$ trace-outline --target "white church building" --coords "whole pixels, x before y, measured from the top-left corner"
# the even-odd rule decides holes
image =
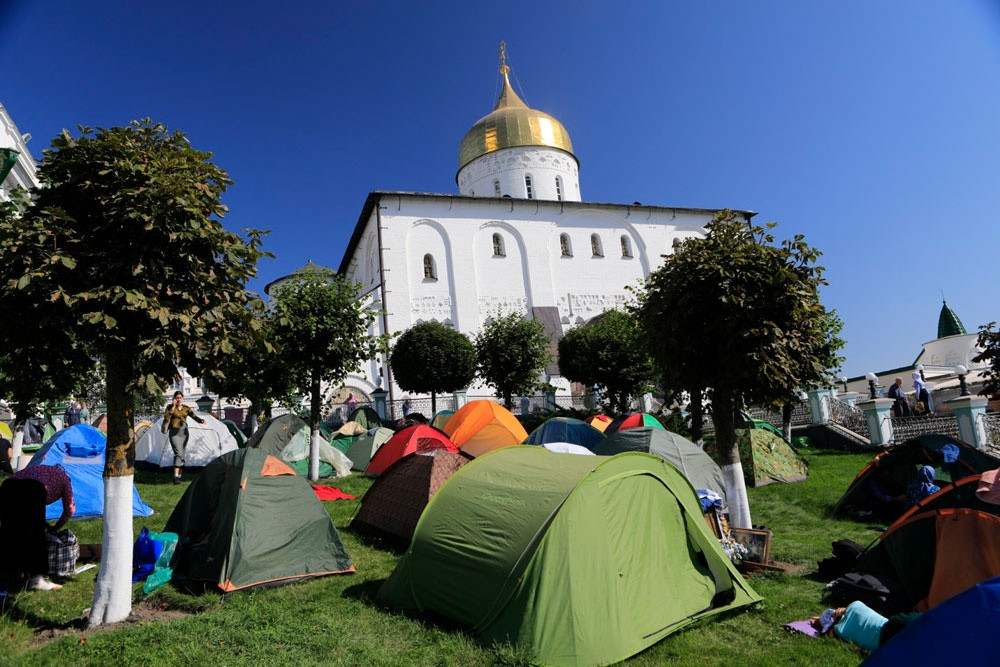
[[[565,127],[554,117],[527,106],[510,86],[508,65],[501,63],[502,90],[493,110],[473,124],[458,146],[457,194],[375,191],[367,197],[338,270],[348,279],[362,285],[374,308],[382,312],[372,333],[399,334],[418,322],[440,321],[473,338],[490,317],[517,311],[542,322],[553,340],[607,310],[621,307],[628,298],[627,286],[634,286],[661,265],[678,240],[703,233],[704,227],[718,211],[713,209],[584,202],[579,179],[580,164]],[[347,379],[347,389],[368,394],[379,386],[388,391],[388,400],[400,400],[405,393],[393,382],[387,360],[378,357]],[[569,390],[569,383],[558,375],[558,364],[548,365],[545,379],[561,393]],[[489,395],[491,390],[473,386],[469,395]],[[748,221],[755,213],[740,211]]]

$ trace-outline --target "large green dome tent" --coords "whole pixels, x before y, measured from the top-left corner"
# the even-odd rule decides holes
[[[705,522],[693,488],[674,467],[648,454],[627,453],[612,457],[565,456],[537,447],[508,447],[484,455],[457,471],[430,501],[417,526],[410,548],[378,593],[378,600],[396,608],[435,612],[472,629],[486,642],[509,642],[528,649],[539,663],[562,666],[602,665],[628,658],[698,619],[749,605],[761,599],[739,575]]]

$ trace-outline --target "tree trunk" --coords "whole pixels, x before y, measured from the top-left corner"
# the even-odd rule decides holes
[[[691,423],[690,429],[693,442],[703,445],[703,423],[704,415],[701,389],[692,389],[688,391],[690,396],[689,408]]]
[[[782,404],[782,431],[784,439],[791,444],[791,420],[794,407],[794,402],[789,401]]]
[[[314,379],[311,384],[310,389],[310,418],[309,422],[310,428],[309,469],[308,479],[316,482],[319,478],[319,460],[320,438],[319,427],[320,405],[320,386],[319,379]],[[313,376],[318,378],[318,373]]]
[[[432,422],[436,413],[436,391],[431,391],[432,408],[430,418]]]
[[[124,621],[131,612],[132,588],[131,584],[133,535],[132,515],[133,471],[135,453],[132,397],[126,391],[127,382],[132,376],[132,364],[127,356],[109,351],[107,361],[107,427],[104,500],[103,552],[88,627]]]
[[[742,465],[740,459],[734,424],[734,403],[732,394],[728,390],[715,388],[712,400],[716,442],[726,489],[727,501],[730,511],[730,521],[733,526],[741,528],[752,528],[752,524]]]
[[[11,462],[14,470],[16,473],[19,460],[19,458],[23,452],[23,442],[24,436],[23,423],[17,427],[13,437],[12,446]]]

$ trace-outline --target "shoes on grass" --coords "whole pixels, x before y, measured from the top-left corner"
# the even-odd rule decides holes
[[[40,575],[33,576],[29,582],[28,588],[31,590],[40,590],[44,591],[57,590],[61,589],[62,585],[55,583]]]
[[[175,476],[173,482],[176,485],[178,485],[182,483],[182,478],[179,476]]]

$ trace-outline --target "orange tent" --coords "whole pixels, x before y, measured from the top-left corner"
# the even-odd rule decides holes
[[[522,444],[528,437],[527,432],[513,414],[499,404],[488,400],[470,401],[452,416],[445,428],[445,432],[459,449],[469,455],[475,457],[502,447]]]
[[[585,422],[603,433],[612,422],[611,418],[602,414],[599,414],[588,417]]]

